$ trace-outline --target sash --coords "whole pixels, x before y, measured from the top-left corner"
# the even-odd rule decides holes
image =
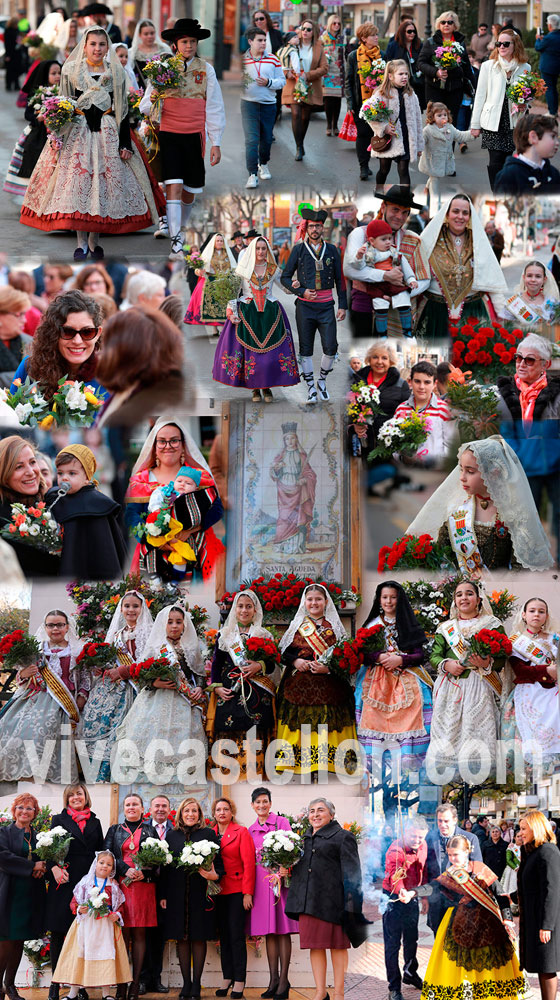
[[[127,650],[121,649],[117,647],[117,658],[120,665],[131,666],[134,662],[133,658]],[[130,677],[127,681],[129,683],[135,692],[138,693],[138,689]]]
[[[541,637],[537,642],[537,637],[531,637],[523,633],[513,634],[510,638],[512,645],[512,652],[533,665],[539,665],[553,662],[556,658],[559,639],[557,635],[550,636],[548,642]]]
[[[247,652],[240,634],[237,637],[233,638],[227,650],[235,666],[240,667],[248,663]],[[258,675],[241,681],[240,689],[241,699],[245,701],[244,690],[244,684],[254,685],[263,689],[274,696],[276,692],[276,686],[270,677],[263,675]]]
[[[539,323],[543,318],[542,314],[532,307],[527,304],[518,293],[507,299],[505,304],[509,312],[517,319],[525,323]]]
[[[444,635],[450,647],[456,654],[458,660],[462,663],[468,654],[470,646],[467,640],[463,637],[458,625],[455,621],[451,620],[439,626],[438,631]],[[492,689],[496,693],[500,696],[502,689],[502,685],[499,677],[493,670],[487,674],[483,674],[475,668],[465,664],[465,668],[479,675]],[[456,679],[452,678],[454,683]]]
[[[476,497],[471,497],[459,508],[450,514],[447,521],[451,545],[456,556],[459,568],[467,575],[479,576],[484,566],[478,547],[478,543],[474,528],[474,516]]]
[[[462,869],[447,869],[444,874],[454,881],[468,896],[486,909],[491,913],[503,924],[503,920],[501,911],[495,899],[490,895],[471,877],[470,873]]]
[[[48,692],[54,700],[70,719],[74,727],[79,722],[79,711],[76,702],[71,693],[58,676],[53,672],[45,661],[37,667],[45,683]]]
[[[306,641],[311,648],[313,652],[320,656],[330,648],[330,644],[323,639],[317,631],[317,627],[313,621],[306,617],[299,627],[298,632]]]

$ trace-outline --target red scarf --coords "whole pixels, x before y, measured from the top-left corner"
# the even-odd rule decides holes
[[[87,820],[91,817],[91,811],[89,807],[79,811],[67,805],[67,813],[78,825],[81,833],[85,832],[84,831]]]
[[[518,389],[523,421],[532,421],[536,400],[541,391],[547,386],[547,379],[546,372],[544,372],[533,384],[528,384],[522,381],[519,375],[515,375],[515,384]]]
[[[386,374],[377,379],[372,371],[370,371],[367,376],[367,384],[372,385],[377,388],[383,383],[387,376]]]

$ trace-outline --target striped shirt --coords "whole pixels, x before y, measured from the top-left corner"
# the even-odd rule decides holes
[[[276,91],[284,87],[286,79],[281,63],[277,56],[266,52],[261,59],[254,59],[248,52],[243,61],[243,66],[245,85],[241,96],[243,100],[259,103],[276,104]],[[259,78],[267,79],[267,86],[264,87],[250,81],[255,81]]]
[[[394,420],[403,420],[416,411],[429,419],[429,431],[427,440],[419,448],[416,457],[421,460],[429,458],[436,459],[446,457],[455,432],[455,422],[448,403],[433,393],[426,407],[416,408],[412,393],[407,400],[399,404],[394,415]]]

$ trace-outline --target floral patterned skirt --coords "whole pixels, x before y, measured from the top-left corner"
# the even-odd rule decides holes
[[[213,368],[213,379],[225,385],[248,388],[287,387],[299,384],[300,379],[292,335],[287,315],[278,301],[267,301],[263,313],[258,312],[255,302],[240,302],[238,306],[241,322],[237,325],[228,320],[221,331],[216,350]]]

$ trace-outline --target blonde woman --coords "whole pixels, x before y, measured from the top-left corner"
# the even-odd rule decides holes
[[[520,821],[520,830],[523,841],[521,852],[521,863],[518,873],[518,892],[520,908],[520,921],[519,934],[521,967],[527,972],[538,974],[542,1000],[554,1000],[557,993],[557,971],[560,967],[560,856],[555,835],[549,822],[542,812],[531,810]]]
[[[426,101],[440,101],[445,103],[451,113],[453,122],[456,123],[464,92],[473,88],[472,70],[468,59],[466,38],[460,31],[460,21],[455,11],[445,11],[440,14],[435,23],[435,31],[432,37],[426,40],[422,47],[418,61],[418,69],[424,76],[426,83]],[[447,69],[437,68],[435,61],[435,50],[444,44],[453,42],[457,43],[458,64]]]

